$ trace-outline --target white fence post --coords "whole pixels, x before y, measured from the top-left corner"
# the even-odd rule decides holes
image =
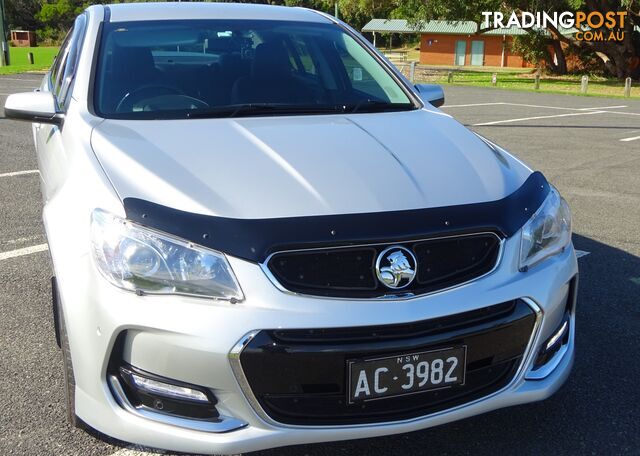
[[[588,79],[589,79],[587,75],[583,75],[581,81],[581,92],[582,94],[586,94],[588,89]]]

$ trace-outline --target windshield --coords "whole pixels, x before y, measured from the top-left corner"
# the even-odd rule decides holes
[[[100,47],[95,85],[94,107],[97,114],[107,118],[142,119],[168,119],[206,117],[234,117],[254,115],[312,114],[416,109],[415,105],[392,76],[366,49],[343,30],[335,25],[285,21],[205,20],[151,21],[105,23]]]

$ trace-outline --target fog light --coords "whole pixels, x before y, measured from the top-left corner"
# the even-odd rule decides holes
[[[162,377],[139,369],[129,365],[124,365],[117,369],[117,377],[125,395],[132,406],[140,410],[144,410],[186,418],[209,420],[217,419],[220,415],[215,407],[217,400],[211,391],[203,387]]]
[[[534,370],[546,364],[559,352],[561,347],[567,343],[569,339],[569,332],[570,316],[567,314],[560,325],[546,341],[542,345],[533,367]]]
[[[137,387],[150,393],[154,393],[165,396],[174,398],[190,400],[201,402],[209,402],[209,400],[203,392],[198,390],[186,387],[174,385],[143,377],[134,373],[130,373],[131,377]]]
[[[569,322],[568,321],[564,321],[560,328],[557,330],[547,342],[545,346],[545,350],[549,350],[566,334],[568,327]]]

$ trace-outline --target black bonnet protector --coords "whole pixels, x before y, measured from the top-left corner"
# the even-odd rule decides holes
[[[257,219],[238,219],[204,215],[181,211],[136,198],[125,198],[123,202],[127,218],[132,221],[173,235],[203,246],[254,262],[262,262],[271,254],[278,251],[329,246],[344,246],[371,243],[393,243],[439,236],[491,231],[508,238],[516,233],[541,205],[549,191],[550,186],[541,172],[533,172],[521,187],[503,199],[489,202],[432,208],[384,212]]]

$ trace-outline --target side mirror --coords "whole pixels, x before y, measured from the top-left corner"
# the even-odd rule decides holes
[[[439,107],[443,105],[445,101],[444,91],[440,85],[432,84],[415,84],[415,88],[423,102],[432,104],[434,107]]]
[[[27,121],[35,123],[44,123],[57,125],[61,125],[64,118],[64,114],[57,112],[55,98],[53,94],[49,92],[26,92],[9,95],[5,103],[4,109],[5,117],[11,119]]]

